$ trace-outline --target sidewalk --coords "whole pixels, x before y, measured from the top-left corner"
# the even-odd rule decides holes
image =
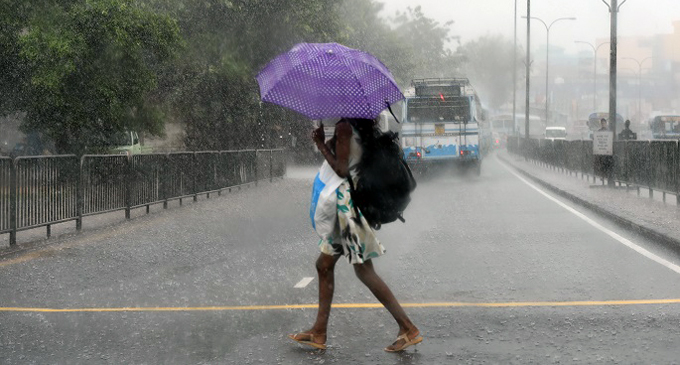
[[[497,156],[500,160],[513,167],[523,176],[551,191],[563,197],[588,208],[642,234],[663,242],[673,247],[680,248],[680,208],[676,203],[676,197],[672,195],[666,195],[666,203],[663,200],[662,192],[654,191],[651,198],[647,188],[636,189],[632,188],[628,189],[624,186],[613,188],[604,187],[600,179],[595,183],[592,176],[582,177],[581,173],[562,171],[530,161],[525,161],[524,157],[512,154],[505,151],[498,151]]]

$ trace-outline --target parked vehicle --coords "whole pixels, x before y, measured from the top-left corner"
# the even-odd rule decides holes
[[[30,156],[38,154],[36,151],[27,144],[22,142],[18,142],[14,147],[11,151],[10,150],[9,156],[13,158],[23,156]]]
[[[110,149],[111,153],[116,154],[120,154],[133,155],[142,153],[142,146],[137,132],[131,131],[126,131],[115,134],[111,139],[110,142]]]
[[[566,140],[567,134],[566,129],[565,127],[557,126],[549,126],[551,127],[546,127],[544,135],[545,139],[552,140]]]

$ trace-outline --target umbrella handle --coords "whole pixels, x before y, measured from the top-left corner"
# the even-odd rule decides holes
[[[387,107],[389,111],[394,118],[397,123],[400,124],[400,122],[393,112],[390,105],[388,101],[386,100]]]

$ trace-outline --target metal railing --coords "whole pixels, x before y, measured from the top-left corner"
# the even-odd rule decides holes
[[[68,155],[8,158],[0,156],[0,234],[10,233],[10,245],[16,244],[16,232],[45,226],[47,230],[47,236],[51,236],[51,225],[74,220],[79,231],[82,227],[82,218],[86,216],[121,210],[125,211],[126,218],[130,218],[131,209],[145,207],[148,214],[150,205],[162,203],[165,209],[170,200],[190,198],[196,201],[199,195],[212,193],[257,182],[261,180],[284,176],[286,170],[284,149],[268,150],[173,152],[164,154],[122,155],[85,155],[80,158],[74,155]]]
[[[648,188],[650,198],[655,190],[663,193],[664,199],[667,193],[674,194],[680,207],[680,144],[676,141],[668,140],[660,141],[656,140],[648,141],[627,140],[614,142],[614,181],[622,185]],[[596,177],[597,173],[594,168],[593,149],[592,141],[588,140],[573,140],[575,141],[527,139],[515,137],[508,137],[508,151],[515,154],[559,168]]]
[[[0,230],[0,234],[10,232],[12,228],[11,224],[12,220],[10,216],[10,211],[13,210],[12,201],[14,201],[11,196],[11,177],[13,174],[13,168],[14,168],[12,159],[7,157],[0,157]]]

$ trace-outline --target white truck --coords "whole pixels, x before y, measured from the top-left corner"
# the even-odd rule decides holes
[[[550,127],[546,127],[544,134],[545,139],[554,140],[566,140],[567,134],[566,129],[565,127],[557,126],[548,126]]]

